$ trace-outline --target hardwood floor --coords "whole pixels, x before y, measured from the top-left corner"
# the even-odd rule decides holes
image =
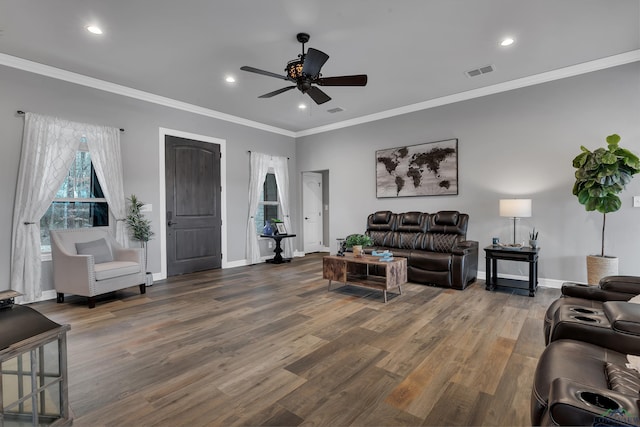
[[[462,292],[408,283],[399,297],[390,292],[388,304],[383,304],[383,292],[335,284],[330,292],[322,275],[322,254],[313,254],[284,265],[265,264],[179,276],[155,284],[140,296],[137,286],[97,300],[96,309],[88,309],[83,298],[68,296],[64,305],[49,301],[31,305],[55,321],[72,325],[68,340],[71,409],[75,426],[401,426],[440,425],[530,425],[529,404],[533,372],[544,345],[542,333],[544,310],[559,294],[559,290],[540,288],[535,298],[503,291],[487,292],[481,280]]]

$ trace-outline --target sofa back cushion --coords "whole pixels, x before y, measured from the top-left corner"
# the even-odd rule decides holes
[[[406,212],[406,213],[397,214],[396,231],[401,232],[423,233],[427,231],[427,227],[429,222],[429,214],[420,212]]]
[[[379,211],[369,215],[367,219],[367,231],[390,231],[394,230],[397,215],[389,211]]]
[[[396,248],[405,249],[414,249],[419,247],[419,241],[424,233],[412,232],[396,232],[398,231],[390,233],[385,246]]]
[[[466,235],[469,215],[457,212],[459,211],[440,211],[437,213],[429,215],[429,224],[428,231],[432,233],[445,234],[456,234],[462,237],[460,240],[466,240]]]
[[[73,255],[77,254],[76,243],[82,243],[95,241],[101,239],[105,239],[111,249],[114,240],[110,238],[109,229],[108,227],[90,227],[88,228],[68,229],[50,230],[50,233],[53,245],[55,239],[55,244],[64,249],[68,253]]]
[[[369,231],[369,230],[364,233],[371,238],[373,242],[373,246],[391,246],[392,236],[393,232],[389,231],[375,231],[377,230]]]

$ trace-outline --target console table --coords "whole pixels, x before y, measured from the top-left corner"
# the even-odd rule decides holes
[[[261,237],[270,238],[274,239],[276,246],[274,251],[275,255],[274,258],[266,260],[267,263],[278,264],[291,261],[291,259],[283,258],[281,254],[283,251],[281,247],[281,240],[285,238],[296,237],[296,234],[275,234],[271,235],[261,235]]]
[[[521,289],[528,289],[530,298],[534,296],[537,288],[538,276],[538,257],[540,248],[523,247],[518,249],[504,248],[500,246],[489,246],[484,248],[486,261],[486,290],[494,290],[496,286],[500,286]],[[497,261],[500,260],[527,262],[529,265],[529,276],[527,281],[503,278],[498,278],[497,271]]]

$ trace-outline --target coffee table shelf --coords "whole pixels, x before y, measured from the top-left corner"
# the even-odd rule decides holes
[[[336,281],[351,285],[360,286],[380,290],[383,292],[385,304],[387,301],[387,291],[396,287],[401,295],[402,293],[401,285],[407,282],[407,258],[396,258],[391,261],[380,261],[379,257],[367,255],[360,257],[356,257],[348,253],[343,256],[327,256],[323,257],[323,278],[329,280],[328,290],[331,290],[332,281]],[[375,270],[376,274],[372,274],[370,270]]]

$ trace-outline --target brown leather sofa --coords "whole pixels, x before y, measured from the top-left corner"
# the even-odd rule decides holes
[[[368,216],[366,233],[373,241],[373,246],[365,248],[366,252],[389,250],[395,256],[408,258],[408,280],[412,282],[451,288],[462,290],[469,284],[476,280],[478,264],[478,242],[466,240],[469,215],[455,211],[441,211],[432,214],[421,212],[393,213],[389,211],[378,211]]]
[[[551,325],[555,314],[560,308],[565,306],[580,307],[584,310],[589,309],[601,312],[605,301],[627,301],[633,297],[640,294],[640,277],[634,276],[618,276],[608,276],[601,279],[598,286],[593,286],[571,282],[565,282],[562,287],[562,296],[551,304],[546,311],[544,322],[544,329],[545,345],[550,342],[549,337]]]

